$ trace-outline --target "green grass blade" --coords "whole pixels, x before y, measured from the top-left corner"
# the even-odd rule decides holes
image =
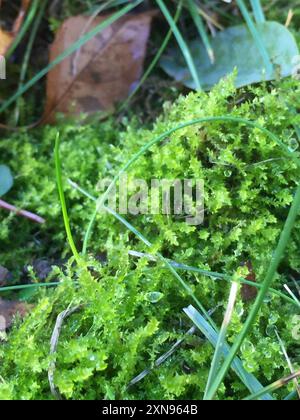
[[[62,210],[63,217],[67,236],[69,244],[77,264],[80,264],[81,260],[80,256],[77,250],[72,234],[67,209],[64,192],[63,187],[61,164],[59,151],[60,143],[59,132],[56,137],[55,148],[55,158],[56,176],[58,189]]]
[[[213,49],[210,40],[208,36],[204,25],[203,20],[199,12],[194,0],[188,0],[187,5],[192,18],[198,31],[203,43],[205,47],[209,58],[212,64],[215,62],[215,57]]]
[[[173,33],[172,29],[170,29],[167,34],[157,53],[146,71],[141,79],[138,84],[120,108],[120,112],[121,111],[127,108],[130,102],[150,75],[155,67],[159,61],[169,42]],[[182,8],[182,2],[180,2],[177,9],[176,13],[174,17],[174,21],[176,24],[180,16]]]
[[[83,255],[85,255],[87,251],[88,243],[91,237],[93,228],[99,208],[101,208],[107,197],[118,181],[121,175],[125,172],[145,153],[154,145],[161,142],[172,135],[174,133],[189,126],[198,125],[211,122],[230,122],[245,125],[254,129],[258,129],[263,133],[271,140],[281,147],[285,155],[291,158],[297,165],[300,169],[300,161],[294,153],[274,134],[265,128],[254,122],[242,118],[226,116],[219,116],[217,117],[206,117],[193,120],[180,124],[173,128],[163,133],[146,144],[129,160],[115,177],[105,193],[98,199],[98,203],[89,223],[84,240],[83,251]]]
[[[56,282],[50,282],[48,283],[38,283],[22,285],[9,286],[1,287],[0,289],[0,293],[3,293],[12,291],[16,291],[20,290],[36,288],[47,287],[56,287],[60,285],[60,283]]]
[[[49,0],[42,0],[40,4],[40,8],[36,17],[34,21],[33,26],[28,42],[26,49],[25,54],[21,68],[20,78],[18,90],[20,90],[24,84],[32,51],[33,47],[39,27],[43,18],[44,14],[48,1]],[[19,115],[18,109],[19,107],[19,103],[20,97],[17,102],[16,107],[16,113],[15,111],[16,117],[15,123],[17,126]]]
[[[237,0],[237,3],[246,22],[255,42],[256,42],[257,47],[264,61],[266,68],[267,72],[272,72],[273,68],[272,62],[271,61],[267,50],[257,28],[250,15],[244,2],[244,0]]]
[[[229,283],[232,283],[233,277],[229,275],[211,271],[183,264],[170,260],[168,260],[173,267],[179,270],[201,274],[201,275],[219,280],[223,280]],[[285,294],[270,287],[269,292],[274,295],[281,298],[286,302],[295,306],[299,309],[299,303]],[[241,277],[237,279],[240,283],[245,284],[258,289],[262,289],[262,284],[251,281]],[[150,254],[143,254],[132,251],[129,251],[129,254],[141,258],[147,258],[155,261],[156,257]]]
[[[266,20],[262,6],[260,0],[250,0],[251,5],[253,10],[254,16],[257,23],[264,23]]]
[[[234,312],[234,308],[238,293],[239,289],[239,281],[232,281],[231,289],[227,307],[222,326],[219,333],[214,355],[211,366],[205,392],[204,399],[205,400],[212,384],[216,376],[220,366],[223,355],[223,348],[226,341],[227,332]]]
[[[20,30],[16,36],[6,55],[7,59],[9,59],[21,42],[32,24],[38,10],[40,2],[40,0],[34,0],[31,5],[24,22]]]
[[[184,309],[184,311],[186,314],[202,333],[212,345],[216,349],[219,333],[219,331],[210,326],[200,313],[191,305],[189,307]],[[263,386],[253,375],[249,373],[244,369],[243,364],[239,358],[236,356],[231,366],[231,367],[240,379],[248,389],[252,393],[256,393],[263,390]],[[223,356],[226,357],[230,351],[230,346],[225,342],[222,348]],[[273,400],[272,395],[266,395],[261,399],[266,400]]]
[[[172,30],[180,48],[185,59],[188,67],[190,71],[191,75],[194,80],[197,90],[201,90],[201,84],[196,66],[194,62],[193,58],[188,46],[178,28],[174,20],[165,4],[162,0],[156,0],[156,1]]]
[[[144,0],[137,0],[129,4],[112,15],[92,30],[86,34],[65,50],[62,54],[57,57],[46,67],[42,70],[35,76],[23,86],[13,95],[7,100],[3,104],[0,108],[0,114],[3,112],[13,103],[21,96],[25,93],[40,80],[51,70],[57,65],[61,63],[65,59],[71,55],[102,31],[128,12],[133,9]]]
[[[286,385],[293,380],[296,379],[300,377],[300,370],[290,375],[289,376],[279,380],[270,385],[266,387],[262,390],[256,393],[251,395],[244,399],[245,401],[256,400],[267,393],[276,391],[277,390]]]
[[[233,360],[240,348],[243,342],[251,330],[266,296],[273,281],[279,265],[284,255],[285,251],[290,239],[291,233],[300,210],[300,185],[299,185],[282,232],[276,249],[270,263],[262,288],[259,293],[251,311],[247,319],[241,332],[236,339],[231,351],[223,364],[214,382],[211,387],[208,395],[208,399],[213,399],[214,396],[228,371]]]

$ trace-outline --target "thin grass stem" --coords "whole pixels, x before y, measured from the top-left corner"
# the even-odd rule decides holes
[[[249,13],[245,4],[244,0],[236,0],[237,3],[250,31],[259,51],[264,61],[265,67],[266,65],[266,71],[271,74],[273,70],[273,66],[269,56],[269,54],[266,48],[259,32]]]
[[[145,82],[159,61],[169,42],[173,33],[172,29],[170,29],[167,34],[160,47],[153,60],[152,61],[144,74],[138,84],[126,100],[120,107],[120,111],[122,111],[127,108],[129,104],[133,98],[137,93]],[[180,16],[182,8],[182,1],[181,1],[178,6],[176,13],[173,19],[176,24]]]
[[[207,52],[209,58],[212,64],[215,62],[215,58],[214,51],[212,47],[211,43],[206,31],[201,14],[199,12],[194,0],[188,0],[187,5],[192,18],[197,29],[200,37],[201,38]]]
[[[77,250],[72,234],[68,214],[65,197],[63,187],[61,165],[59,149],[60,145],[60,137],[58,132],[56,137],[55,148],[55,158],[56,176],[59,195],[61,204],[64,223],[67,236],[69,244],[75,259],[78,265],[80,264],[81,258]]]
[[[166,19],[170,27],[173,32],[176,39],[184,57],[193,79],[197,90],[202,90],[201,84],[196,66],[193,58],[189,48],[177,26],[176,22],[174,20],[165,4],[162,0],[156,0],[158,5]]]

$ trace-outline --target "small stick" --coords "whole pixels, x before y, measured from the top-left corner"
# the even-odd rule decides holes
[[[59,314],[57,317],[56,323],[51,337],[50,344],[50,355],[55,355],[57,348],[62,327],[64,320],[79,310],[83,306],[76,306],[78,307],[69,308]],[[48,374],[48,378],[51,391],[52,395],[58,400],[62,400],[62,396],[57,389],[54,382],[54,375],[56,368],[56,357],[49,363]]]
[[[7,210],[14,213],[19,216],[21,216],[30,220],[37,223],[42,224],[46,222],[45,219],[44,219],[37,215],[33,213],[29,212],[25,210],[19,209],[12,205],[2,200],[0,200],[0,208]]]

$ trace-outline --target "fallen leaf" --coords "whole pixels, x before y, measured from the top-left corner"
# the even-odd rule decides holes
[[[23,318],[27,314],[31,307],[31,305],[27,305],[27,304],[16,301],[7,301],[0,298],[0,333],[2,330],[2,332],[10,328],[13,322],[14,317],[18,314]]]
[[[147,42],[149,37],[151,22],[155,12],[149,12],[136,15],[127,15],[120,19],[100,33],[87,43],[78,51],[66,59],[49,72],[47,82],[47,99],[44,117],[44,122],[51,123],[55,122],[55,113],[61,113],[69,115],[90,114],[99,111],[107,111],[112,109],[117,102],[126,98],[138,82],[142,74]],[[97,17],[92,20],[85,16],[78,16],[67,19],[59,30],[50,50],[50,61],[52,61],[87,32],[91,30],[105,20],[109,16]],[[86,28],[84,34],[82,28]]]
[[[212,40],[212,47],[216,59],[214,65],[210,62],[206,50],[198,39],[190,42],[189,45],[197,69],[203,90],[209,90],[223,78],[232,73],[236,67],[238,72],[235,82],[236,87],[241,87],[247,85],[264,81],[275,80],[279,77],[286,77],[294,73],[293,58],[299,55],[299,50],[295,39],[292,33],[284,26],[276,22],[266,22],[256,26],[258,30],[274,67],[269,70],[265,68],[265,64],[257,48],[257,46],[251,34],[246,25],[242,25],[231,27],[219,32]],[[160,65],[166,73],[177,81],[192,89],[197,89],[194,82],[178,47],[169,50],[168,54],[161,59]]]
[[[246,285],[248,284],[243,284],[241,289],[241,293],[242,299],[244,302],[248,302],[255,299],[257,296],[257,290],[254,286]],[[251,262],[249,260],[248,262],[243,265],[246,265],[249,271],[249,273],[245,280],[247,280],[255,283],[256,281],[256,276]]]
[[[31,0],[22,0],[21,7],[19,11],[19,13],[15,21],[13,26],[12,31],[5,31],[1,29],[0,30],[0,55],[5,55],[13,42],[21,27],[23,23],[26,12],[30,4]]]

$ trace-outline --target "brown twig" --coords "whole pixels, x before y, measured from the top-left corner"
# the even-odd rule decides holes
[[[58,315],[54,329],[51,337],[50,344],[50,356],[56,355],[57,348],[62,327],[64,320],[82,308],[82,304],[81,306],[73,307],[74,308],[69,308],[62,312]],[[62,396],[56,387],[54,381],[54,375],[56,368],[56,358],[55,356],[51,362],[50,362],[48,370],[48,378],[51,392],[54,397],[58,400],[62,400]]]
[[[0,199],[0,208],[14,213],[19,216],[21,216],[30,220],[37,223],[42,224],[46,222],[43,218],[35,214],[25,210],[19,209],[16,207]]]

